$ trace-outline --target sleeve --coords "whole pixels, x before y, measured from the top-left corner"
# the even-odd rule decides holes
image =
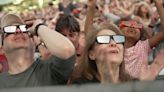
[[[53,56],[48,60],[49,64],[49,68],[51,72],[51,75],[52,79],[57,80],[58,83],[61,84],[65,84],[67,81],[70,75],[73,70],[75,62],[75,55],[73,55],[73,56],[65,60],[57,57],[55,56]]]
[[[148,53],[150,53],[152,49],[150,47],[149,43],[149,39],[148,39],[144,41],[144,47]]]
[[[151,49],[149,45],[149,41],[148,40],[150,39],[148,39],[144,41],[139,41],[138,46],[142,49],[148,53],[151,52]]]

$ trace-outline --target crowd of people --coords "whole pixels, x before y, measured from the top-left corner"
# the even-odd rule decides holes
[[[99,83],[103,85],[114,83],[119,83],[133,81],[150,81],[163,79],[162,75],[158,76],[164,67],[164,51],[163,47],[164,35],[164,13],[163,0],[92,0],[84,1],[82,0],[75,3],[71,0],[63,0],[57,5],[49,4],[49,6],[39,9],[26,12],[22,12],[18,14],[4,13],[1,17],[1,24],[0,22],[1,31],[0,66],[0,88],[30,87],[41,86],[64,85],[84,84],[93,83]]]

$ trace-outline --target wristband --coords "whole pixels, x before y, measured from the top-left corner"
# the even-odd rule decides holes
[[[37,46],[36,44],[36,48],[37,50],[40,45],[44,46],[46,45],[42,42],[40,42]]]
[[[36,36],[38,36],[38,30],[41,25],[46,25],[43,23],[41,23],[37,25],[36,24],[35,31]]]
[[[149,26],[147,27],[154,28],[154,26],[152,25],[147,25]]]

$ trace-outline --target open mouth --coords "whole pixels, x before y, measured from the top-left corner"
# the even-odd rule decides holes
[[[118,54],[118,51],[116,50],[110,50],[109,52],[114,54]]]
[[[135,31],[133,30],[128,30],[128,33],[135,33]]]
[[[131,35],[135,35],[138,34],[134,31],[128,31],[128,34]]]

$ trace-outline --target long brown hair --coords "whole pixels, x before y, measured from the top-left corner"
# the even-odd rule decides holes
[[[144,16],[142,16],[143,12],[141,10],[142,7],[144,6],[148,7],[144,4],[142,4],[138,7],[138,11],[136,13],[137,16],[142,17]],[[149,9],[148,12],[146,14],[147,19],[149,19],[151,16]],[[146,2],[145,1],[145,3],[146,3]]]
[[[93,30],[88,33],[86,39],[86,45],[85,47],[79,63],[77,66],[75,71],[72,77],[72,80],[75,80],[79,78],[85,78],[89,80],[91,80],[95,79],[99,80],[99,76],[100,77],[98,72],[97,67],[95,62],[89,58],[89,51],[93,48],[95,41],[96,38],[98,33],[102,30],[105,29],[109,29],[113,31],[117,34],[121,34],[122,35],[121,31],[119,29],[116,25],[109,23],[105,22],[107,23],[102,23],[99,27],[95,28],[94,26]],[[120,81],[126,81],[130,79],[130,75],[129,77],[126,73],[125,75],[124,68],[123,62],[120,66],[120,71],[119,76]]]

